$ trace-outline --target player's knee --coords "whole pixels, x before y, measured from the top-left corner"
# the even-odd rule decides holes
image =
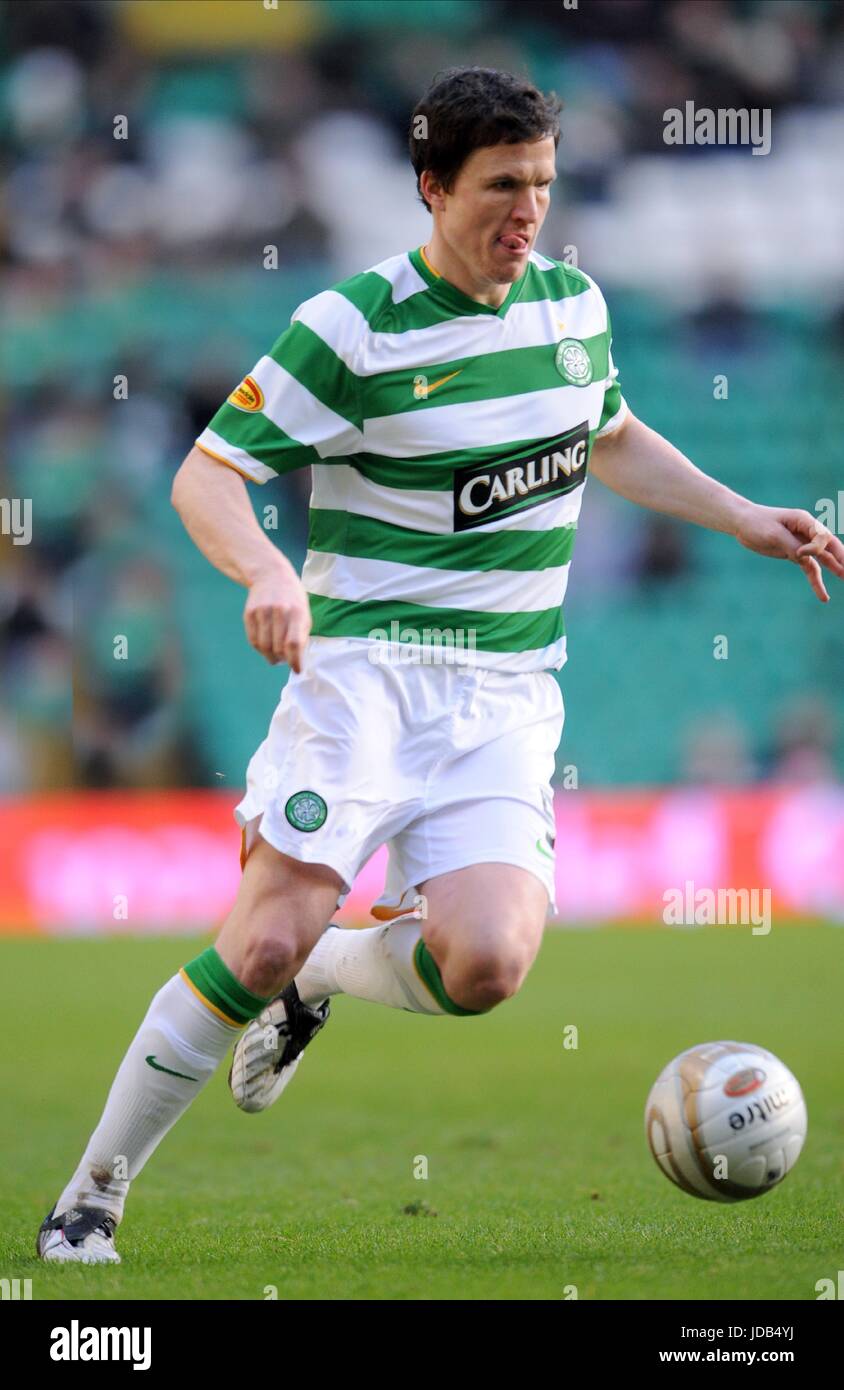
[[[264,932],[257,932],[249,935],[243,946],[240,976],[241,982],[254,993],[268,998],[290,981],[304,962],[308,952],[292,935]]]
[[[455,1001],[467,1007],[480,1011],[489,1010],[515,995],[521,987],[529,967],[529,962],[524,957],[524,952],[513,950],[480,951],[465,957],[460,963],[455,984]]]

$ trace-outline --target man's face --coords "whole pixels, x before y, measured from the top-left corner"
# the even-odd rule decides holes
[[[449,194],[433,181],[428,189],[423,188],[434,212],[437,231],[453,256],[459,260],[478,283],[511,284],[522,275],[549,206],[551,185],[555,178],[555,144],[552,136],[537,141],[497,145],[474,150],[460,169]]]

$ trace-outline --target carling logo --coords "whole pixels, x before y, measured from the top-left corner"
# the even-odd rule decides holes
[[[454,531],[458,532],[481,525],[550,500],[583,484],[587,469],[589,429],[587,421],[572,430],[548,440],[527,452],[488,465],[457,468],[454,472]]]

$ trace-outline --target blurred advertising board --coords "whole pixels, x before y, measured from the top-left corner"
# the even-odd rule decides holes
[[[819,918],[844,922],[844,788],[834,785],[723,790],[557,791],[556,871],[558,919],[564,924],[595,926],[605,921],[636,923],[686,921],[707,923],[706,893],[766,893],[773,918],[796,921]],[[0,799],[0,932],[5,934],[172,933],[212,930],[230,909],[240,877],[240,834],[231,815],[236,797],[216,791],[75,793]],[[387,851],[382,849],[363,867],[337,920],[371,924],[370,908],[382,892]]]

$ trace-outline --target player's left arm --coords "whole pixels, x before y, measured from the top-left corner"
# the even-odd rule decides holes
[[[629,413],[614,431],[594,441],[589,470],[606,486],[634,503],[735,537],[744,547],[768,557],[788,559],[801,566],[819,600],[829,602],[821,567],[844,580],[844,544],[814,516],[805,510],[760,505],[737,493],[701,471],[666,439]]]

